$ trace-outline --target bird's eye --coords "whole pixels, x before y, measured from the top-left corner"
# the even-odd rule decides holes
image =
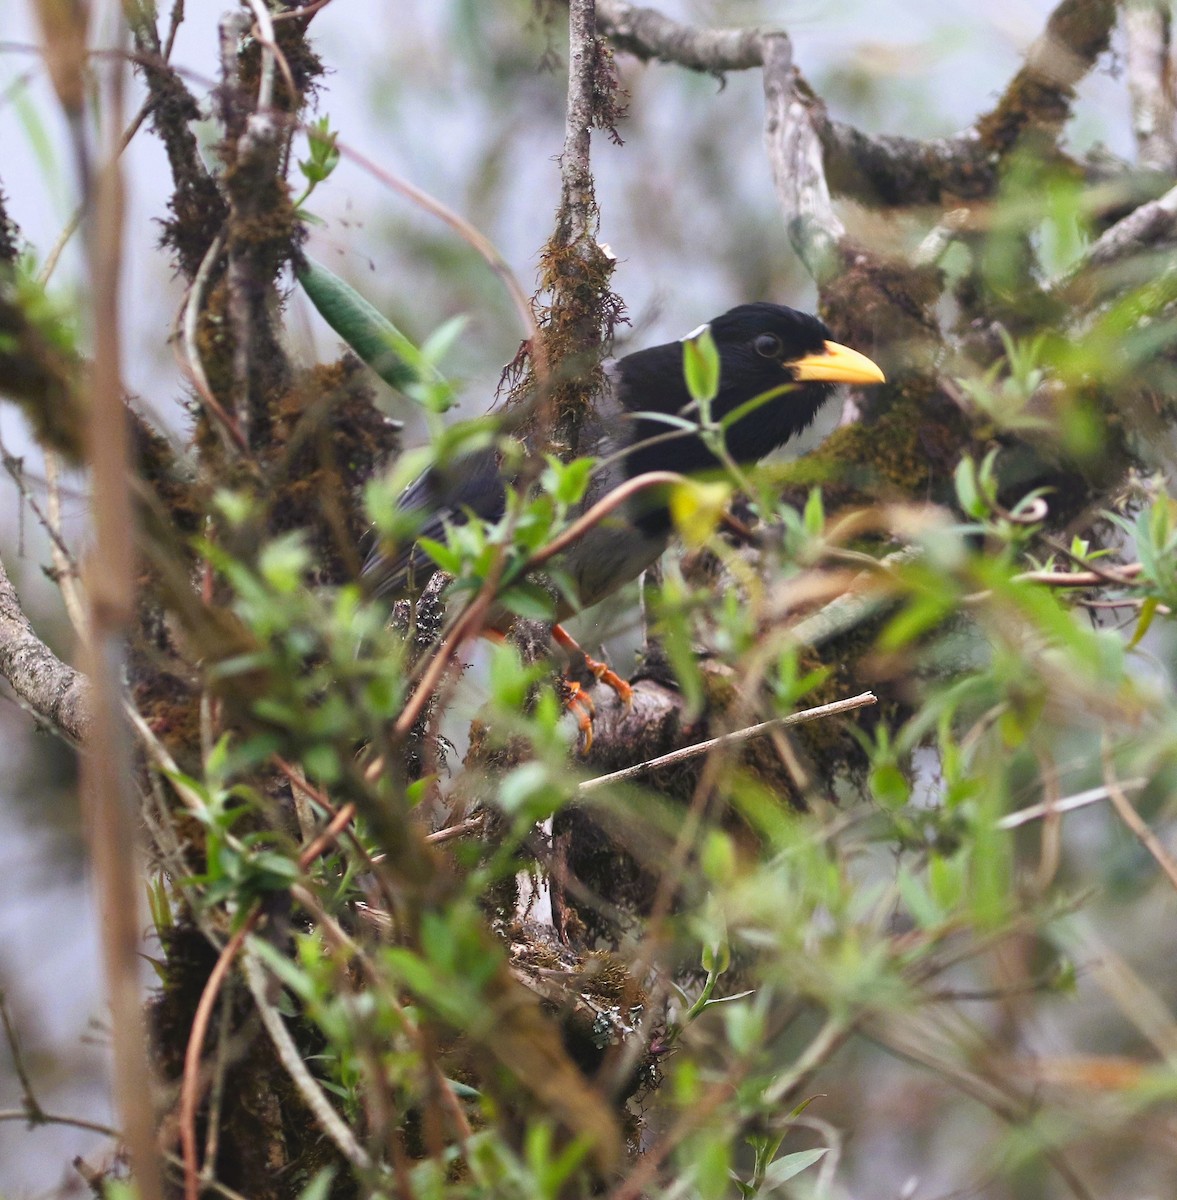
[[[754,348],[759,355],[768,358],[778,358],[782,351],[782,342],[777,336],[770,334],[761,334],[754,340]]]

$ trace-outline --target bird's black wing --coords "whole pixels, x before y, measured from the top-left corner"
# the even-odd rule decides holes
[[[398,501],[398,509],[427,514],[416,535],[444,542],[446,526],[465,523],[470,512],[487,521],[497,521],[504,515],[506,502],[506,484],[500,473],[499,457],[491,446],[461,458],[443,468],[429,468],[407,488]],[[433,561],[415,541],[411,544],[390,551],[378,543],[369,554],[363,568],[363,578],[371,593],[378,596],[394,595],[421,587],[435,568]]]

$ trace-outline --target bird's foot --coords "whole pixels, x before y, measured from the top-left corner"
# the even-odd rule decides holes
[[[595,715],[595,706],[588,692],[576,681],[562,675],[561,680],[563,693],[562,697],[565,709],[575,717],[579,733],[578,747],[581,756],[587,756],[591,749],[593,741],[593,723]]]
[[[605,664],[585,654],[585,666],[597,681],[613,690],[627,709],[633,708],[633,687]]]
[[[627,709],[632,707],[633,699],[633,688],[607,665],[589,656],[568,632],[561,625],[557,624],[552,629],[553,640],[575,659],[582,659],[588,672],[594,676],[596,680],[611,688],[618,696]]]

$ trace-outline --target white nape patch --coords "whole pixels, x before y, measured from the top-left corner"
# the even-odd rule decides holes
[[[679,339],[682,342],[690,341],[696,339],[705,331],[709,328],[709,323],[704,323]]]

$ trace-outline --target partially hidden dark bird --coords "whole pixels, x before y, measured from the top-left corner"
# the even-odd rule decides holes
[[[710,408],[716,422],[766,393],[779,392],[734,421],[726,430],[726,446],[731,458],[744,467],[755,463],[808,427],[839,384],[868,385],[885,382],[881,369],[863,354],[833,341],[826,325],[816,317],[781,305],[763,302],[737,306],[709,322],[720,363],[718,392]],[[585,512],[619,486],[646,472],[671,471],[690,476],[722,466],[699,434],[677,429],[646,414],[699,417],[685,382],[683,342],[675,341],[635,352],[604,364],[605,383],[593,412],[581,428],[578,450],[599,460],[577,512]],[[664,553],[673,531],[667,487],[637,492],[563,551],[555,562],[576,592],[557,601],[556,621],[594,605],[636,577]],[[444,541],[447,526],[464,522],[470,513],[493,523],[505,514],[507,491],[516,480],[504,472],[501,452],[491,446],[420,475],[399,498],[398,507],[421,515],[419,536]],[[418,591],[436,568],[417,543],[392,549],[376,545],[364,565],[364,579],[371,593],[384,597]],[[611,672],[585,655],[590,670],[629,700],[629,688]],[[553,639],[572,653],[584,653],[557,622]],[[489,628],[503,633],[513,617],[505,611],[491,614]]]

